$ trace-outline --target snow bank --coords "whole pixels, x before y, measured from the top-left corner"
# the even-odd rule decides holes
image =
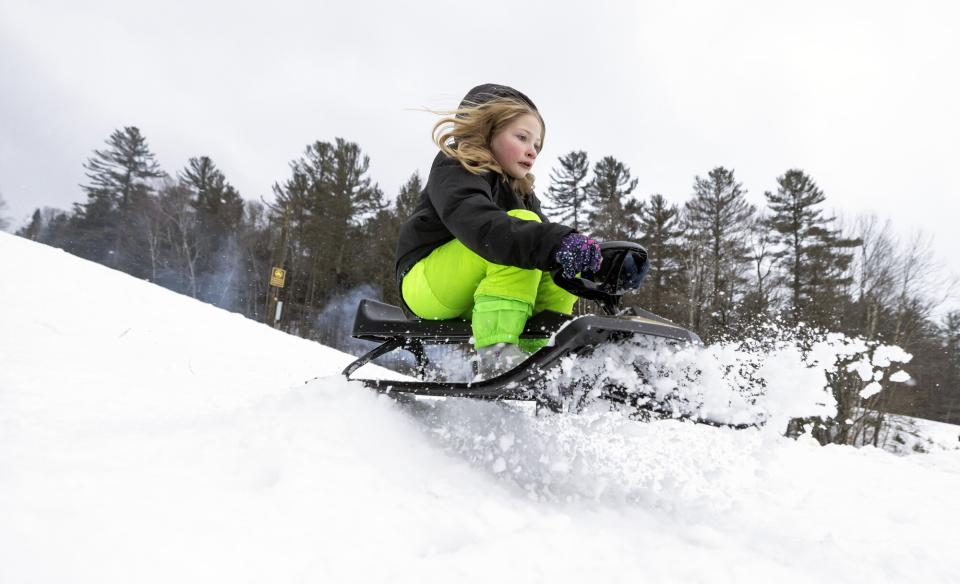
[[[960,579],[955,497],[960,490],[960,454],[953,450],[902,459],[874,449],[822,448],[805,439],[790,441],[770,433],[712,428],[674,421],[636,423],[609,411],[589,410],[580,415],[536,416],[527,405],[445,400],[396,401],[370,392],[338,376],[350,357],[42,246],[0,233],[0,433],[0,582],[290,582],[573,582],[903,581],[948,582]],[[784,379],[780,391],[804,391],[805,379]]]

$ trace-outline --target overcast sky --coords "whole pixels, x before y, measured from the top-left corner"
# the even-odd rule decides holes
[[[371,176],[391,198],[414,170],[426,174],[435,149],[429,138],[434,117],[421,109],[454,107],[468,88],[483,82],[509,83],[528,94],[539,106],[547,125],[545,147],[535,169],[542,191],[557,157],[573,149],[586,149],[592,162],[608,154],[623,160],[639,180],[638,194],[660,193],[679,203],[689,196],[693,179],[720,164],[732,169],[757,205],[785,169],[803,168],[827,194],[827,208],[850,218],[870,212],[893,220],[902,235],[921,229],[933,235],[947,272],[960,273],[960,188],[954,173],[960,157],[960,2],[743,1],[739,2],[318,2],[67,2],[0,0],[0,193],[8,204],[7,214],[19,226],[39,205],[67,208],[82,198],[83,162],[117,128],[134,124],[141,129],[165,170],[174,174],[192,156],[209,155],[247,199],[271,198],[271,185],[288,177],[288,165],[310,142],[341,137],[357,142],[371,158]]]

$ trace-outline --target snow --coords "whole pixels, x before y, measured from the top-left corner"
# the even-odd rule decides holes
[[[874,378],[873,366],[868,359],[860,359],[862,360],[854,361],[847,365],[847,370],[851,372],[856,372],[862,381],[867,382],[872,381]]]
[[[960,489],[960,450],[940,447],[929,454],[899,457],[874,448],[820,447],[808,438],[789,440],[772,431],[734,430],[668,420],[643,424],[595,407],[577,415],[536,416],[529,405],[430,399],[398,401],[364,389],[338,375],[351,357],[32,242],[0,233],[0,485],[0,582],[619,582],[864,582],[958,582],[960,575],[957,493]],[[806,407],[823,391],[813,373],[804,376],[784,350],[766,366],[777,408]],[[390,375],[369,365],[367,375]],[[822,347],[827,362],[837,351]]]
[[[883,388],[881,384],[877,381],[870,381],[859,393],[860,397],[866,399],[871,397],[881,392]]]
[[[911,379],[910,375],[906,372],[902,370],[899,370],[890,375],[889,380],[893,382],[901,383],[909,381]]]
[[[906,352],[901,348],[897,346],[882,346],[877,348],[872,357],[872,362],[875,367],[886,367],[895,362],[906,363],[912,360],[912,355]]]

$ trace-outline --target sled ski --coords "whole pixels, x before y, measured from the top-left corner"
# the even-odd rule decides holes
[[[647,270],[647,254],[642,246],[629,242],[609,242],[601,245],[603,260],[599,272],[575,278],[563,278],[559,272],[552,273],[556,283],[579,297],[595,301],[603,314],[574,317],[546,310],[528,320],[520,338],[551,338],[550,342],[514,368],[495,377],[467,382],[432,381],[423,379],[428,365],[424,347],[433,344],[468,344],[472,335],[470,323],[464,320],[424,320],[409,316],[402,308],[369,299],[362,300],[358,307],[352,333],[355,338],[378,342],[377,346],[351,363],[342,373],[349,379],[362,366],[381,356],[398,349],[409,351],[416,359],[419,380],[407,381],[359,379],[365,386],[378,391],[441,397],[459,397],[492,400],[533,400],[555,411],[564,409],[563,397],[572,394],[573,387],[564,387],[550,396],[544,391],[545,381],[553,375],[565,357],[589,355],[596,347],[640,337],[661,339],[671,343],[702,343],[696,334],[650,312],[635,308],[621,309],[622,295],[638,288]],[[667,415],[659,403],[606,386],[600,393],[599,398]]]

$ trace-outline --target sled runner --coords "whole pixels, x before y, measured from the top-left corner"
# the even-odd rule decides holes
[[[408,316],[402,308],[367,299],[362,300],[357,311],[352,335],[356,338],[381,343],[376,347],[353,362],[342,372],[349,379],[358,368],[396,349],[408,350],[415,357],[420,381],[401,381],[366,379],[358,380],[368,387],[383,392],[396,392],[420,395],[488,399],[534,400],[554,410],[564,409],[564,399],[575,393],[577,381],[566,383],[548,393],[544,391],[546,379],[557,379],[556,371],[565,357],[589,355],[596,347],[640,337],[664,340],[675,343],[701,343],[696,334],[648,311],[634,308],[621,308],[622,295],[638,289],[648,269],[646,251],[642,246],[629,242],[608,242],[601,245],[602,263],[597,274],[587,273],[575,278],[564,278],[558,271],[553,274],[554,281],[561,287],[580,297],[596,302],[602,315],[571,316],[549,311],[541,312],[528,320],[521,338],[551,338],[550,342],[514,368],[495,377],[464,382],[430,381],[423,379],[428,365],[424,346],[432,344],[469,344],[472,335],[470,322],[463,320],[425,320]],[[604,387],[599,398],[621,403],[628,403],[656,411],[658,406],[643,396],[631,395],[615,387]]]

